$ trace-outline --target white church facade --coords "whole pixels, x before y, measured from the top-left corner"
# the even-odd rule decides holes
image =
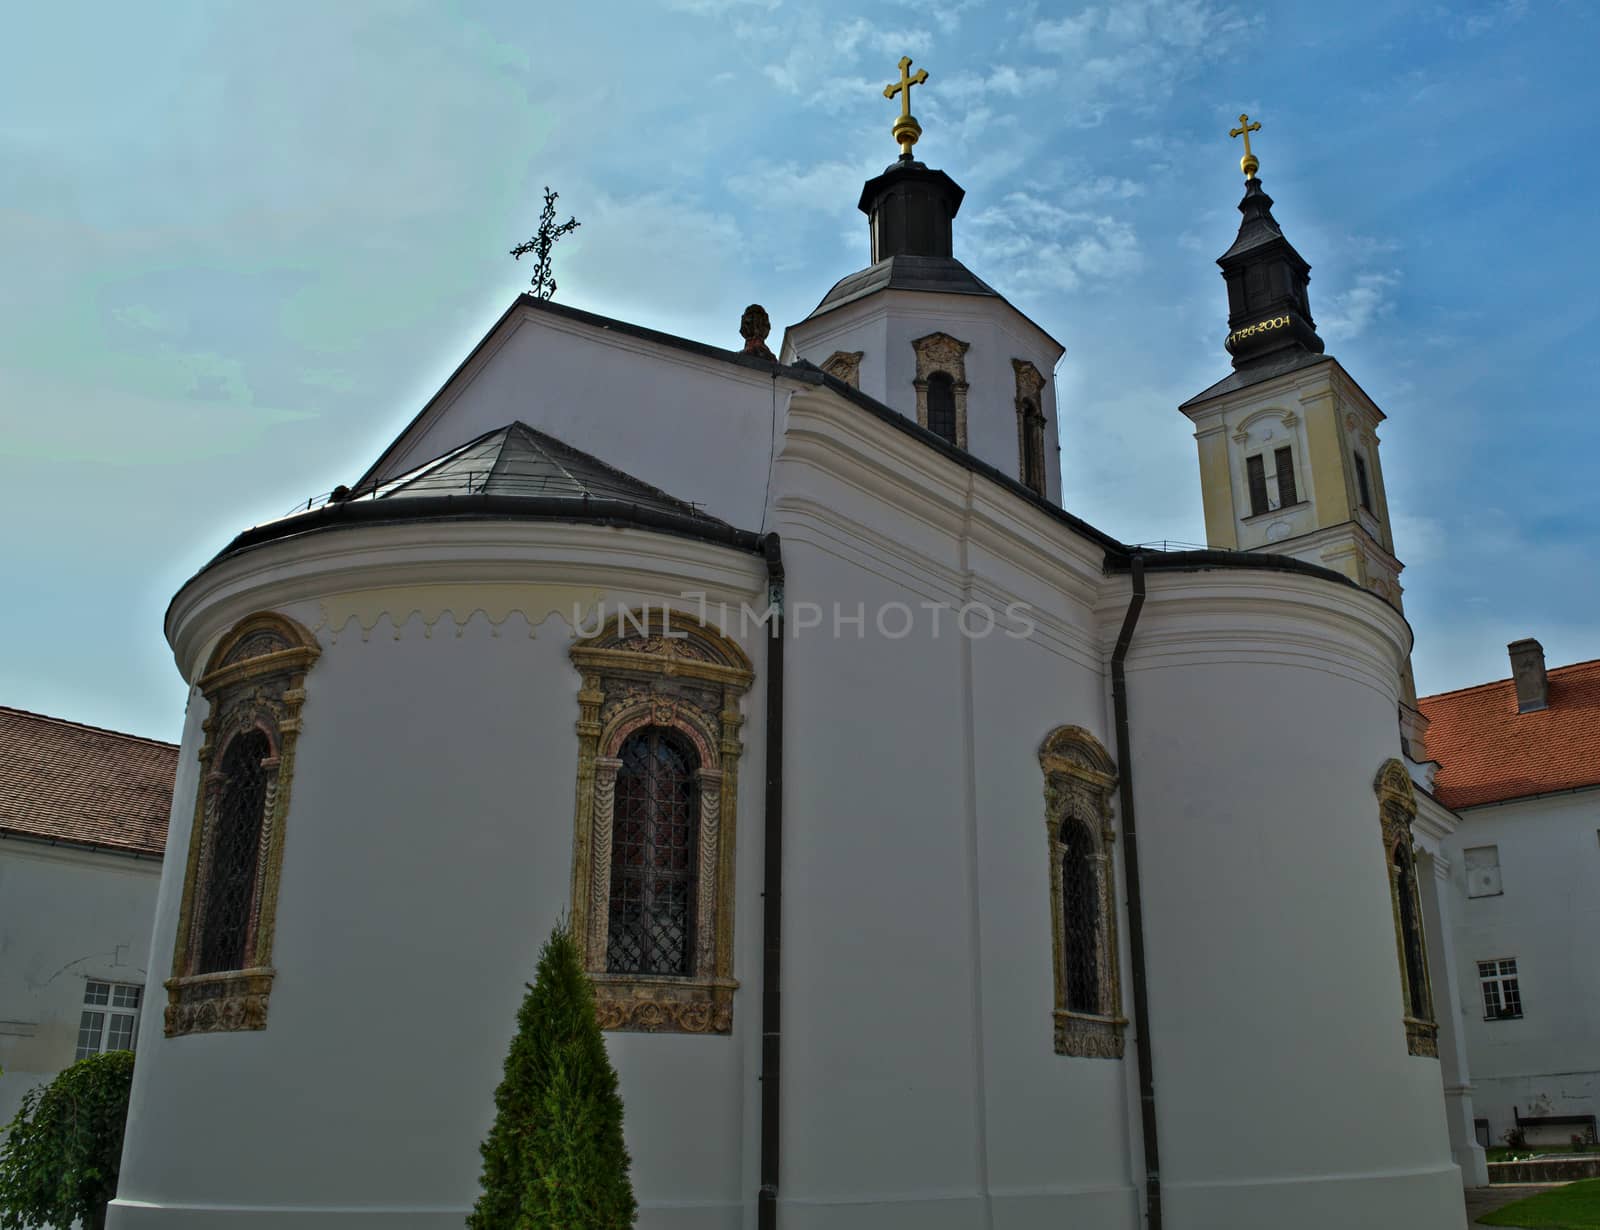
[[[960,187],[906,153],[863,191],[873,257],[768,353],[752,312],[741,354],[523,296],[380,459],[325,505],[243,532],[173,598],[165,630],[191,692],[154,933],[153,972],[113,1229],[444,1230],[465,1217],[516,1007],[543,936],[568,914],[591,972],[623,1094],[641,1226],[656,1230],[1107,1227],[1459,1230],[1470,1121],[1447,1104],[1435,1004],[1451,1002],[1434,935],[1439,907],[1411,779],[1422,753],[1369,402],[1320,346],[1305,299],[1305,280],[1250,167],[1245,228],[1228,259],[1235,375],[1185,408],[1199,428],[1202,465],[1231,475],[1228,499],[1207,480],[1208,530],[1228,550],[1164,553],[1130,547],[1065,510],[1057,466],[1056,342],[952,256]],[[1301,509],[1251,510],[1259,453],[1288,438]],[[1339,530],[1333,510],[1358,500],[1350,440],[1367,451],[1378,531]],[[1218,537],[1212,511],[1253,532],[1261,541]],[[1291,471],[1271,462],[1276,504]]]

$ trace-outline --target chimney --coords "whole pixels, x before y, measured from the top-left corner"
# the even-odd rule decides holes
[[[1508,649],[1516,692],[1519,713],[1543,710],[1548,707],[1548,682],[1543,647],[1536,639],[1528,638],[1509,643]]]

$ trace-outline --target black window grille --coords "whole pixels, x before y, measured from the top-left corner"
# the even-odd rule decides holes
[[[1392,857],[1397,870],[1397,884],[1408,999],[1412,1017],[1423,1020],[1433,1020],[1427,989],[1425,954],[1420,919],[1418,915],[1414,864],[1408,852],[1398,845]]]
[[[1279,505],[1283,508],[1298,502],[1292,451],[1290,447],[1285,446],[1275,450],[1275,463],[1278,485]]]
[[[634,734],[623,744],[615,794],[607,956],[607,971],[622,973],[684,975],[693,974],[699,801],[695,775],[699,764],[693,748],[679,736],[663,728],[651,727]]]
[[[197,974],[247,968],[247,946],[255,892],[265,802],[270,769],[264,764],[273,754],[267,735],[256,729],[235,736],[222,758],[218,800]]]
[[[1372,506],[1367,468],[1363,457],[1359,454],[1355,454],[1353,458],[1358,488],[1358,493],[1361,506],[1368,511],[1372,511]]]
[[[958,443],[957,434],[955,396],[952,378],[945,372],[934,372],[927,379],[927,409],[929,429],[953,444]]]
[[[1263,457],[1258,454],[1247,458],[1246,462],[1249,493],[1252,515],[1263,513],[1269,510],[1269,503]]]
[[[1065,963],[1067,1008],[1076,1012],[1097,1013],[1101,1011],[1099,958],[1100,904],[1093,836],[1088,826],[1070,817],[1062,825],[1063,863],[1062,887],[1064,930],[1063,959]]]

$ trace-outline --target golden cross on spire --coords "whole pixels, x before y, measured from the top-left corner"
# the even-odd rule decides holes
[[[1250,122],[1247,114],[1242,113],[1239,117],[1239,127],[1230,130],[1230,138],[1244,137],[1244,154],[1240,162],[1242,172],[1247,180],[1254,178],[1259,168],[1258,160],[1251,151],[1250,142],[1250,133],[1261,129],[1260,121]]]
[[[921,127],[910,111],[911,87],[925,83],[929,79],[926,69],[918,69],[915,74],[910,74],[908,70],[913,61],[910,57],[902,57],[899,62],[900,80],[885,86],[883,93],[886,98],[892,99],[898,94],[901,98],[901,113],[892,128],[892,135],[900,146],[902,157],[910,157],[912,148],[921,135]]]

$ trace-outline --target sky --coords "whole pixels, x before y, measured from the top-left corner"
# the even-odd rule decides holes
[[[1067,346],[1057,375],[1066,507],[1124,541],[1204,541],[1195,443],[1177,404],[1227,373],[1225,291],[1214,262],[1236,233],[1240,150],[1226,135],[1242,110],[1264,125],[1253,141],[1280,225],[1312,266],[1311,307],[1328,348],[1384,410],[1383,463],[1422,693],[1509,676],[1506,642],[1535,635],[1552,665],[1600,656],[1600,488],[1596,325],[1600,5],[1554,0],[1229,3],[1224,0],[1119,0],[1115,3],[796,3],[791,0],[667,0],[654,4],[162,2],[28,5],[8,13],[0,64],[0,704],[176,740],[186,695],[161,629],[169,597],[239,530],[360,475],[527,283],[507,251],[534,230],[545,185],[583,225],[556,250],[557,301],[735,349],[743,306],[764,303],[778,328],[802,318],[838,278],[869,263],[859,186],[896,156],[882,91],[903,54],[931,73],[913,106],[926,131],[917,154],[965,186],[955,254]]]

